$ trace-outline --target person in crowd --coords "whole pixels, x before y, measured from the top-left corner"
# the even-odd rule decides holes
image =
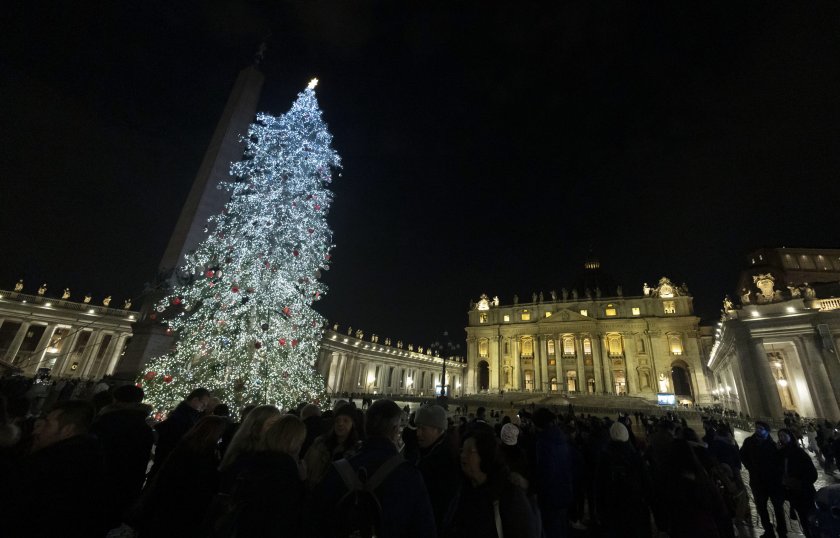
[[[210,415],[202,418],[183,436],[147,487],[143,497],[142,518],[137,522],[141,527],[141,536],[152,538],[167,538],[204,537],[203,524],[208,507],[219,486],[220,475],[218,469],[220,461],[218,445],[228,423],[223,417]]]
[[[198,422],[211,399],[210,391],[205,388],[197,388],[190,393],[168,416],[165,420],[156,426],[157,439],[154,456],[154,464],[149,474],[154,475],[162,466],[170,453],[186,433]]]
[[[374,492],[381,508],[381,523],[380,538],[431,538],[436,536],[433,510],[420,472],[412,465],[402,460],[397,448],[403,412],[394,401],[381,398],[370,405],[365,414],[366,426],[366,437],[357,454],[347,459],[354,473],[373,477],[381,466],[388,465],[391,469]],[[337,468],[334,464],[314,492],[314,505],[321,507],[327,513],[335,513],[348,489]],[[333,536],[345,522],[340,517],[318,518],[315,523],[314,534],[319,537]]]
[[[220,403],[213,408],[212,415],[224,418],[227,422],[227,426],[225,432],[222,437],[219,447],[221,457],[223,458],[230,443],[236,431],[238,424],[232,419],[230,408],[227,404]]]
[[[280,536],[294,538],[304,536],[305,506],[305,489],[299,466],[299,453],[306,435],[306,427],[298,417],[288,414],[268,420],[257,451],[242,454],[230,469],[237,475],[232,496],[240,511],[235,523],[236,535],[245,537]]]
[[[808,523],[808,518],[814,508],[814,500],[816,493],[814,485],[817,479],[817,471],[810,457],[796,441],[792,432],[787,429],[780,429],[778,433],[780,452],[780,463],[782,470],[782,481],[785,497],[790,503],[791,511],[799,522],[804,534],[810,538],[810,527]]]
[[[267,422],[280,416],[281,412],[278,408],[272,405],[262,405],[254,408],[246,415],[241,424],[237,429],[221,461],[220,467],[226,487],[228,486],[227,481],[231,477],[226,471],[236,460],[241,454],[257,451]]]
[[[596,511],[605,537],[616,538],[632,537],[645,538],[651,537],[649,502],[651,494],[651,485],[647,468],[638,452],[629,443],[629,433],[623,423],[615,422],[609,428],[609,442],[601,455],[597,470],[595,489]]]
[[[355,408],[349,402],[336,408],[332,428],[328,433],[317,438],[304,456],[307,473],[306,483],[309,489],[314,489],[323,479],[330,467],[331,462],[343,458],[350,458],[358,451],[361,445],[360,428],[356,418]]]
[[[524,490],[529,491],[531,482],[531,471],[526,453],[518,443],[518,439],[521,432],[518,426],[510,422],[502,426],[500,437],[502,443],[501,448],[505,463],[511,472],[522,478],[521,484]]]
[[[106,492],[103,486],[103,458],[99,442],[88,433],[96,412],[91,402],[76,400],[63,400],[55,403],[45,417],[36,421],[33,433],[32,452],[18,463],[4,480],[0,493],[0,501],[5,517],[0,532],[4,537],[82,537],[103,535],[107,530],[100,510]]]
[[[568,511],[573,499],[573,485],[574,477],[572,467],[573,458],[572,448],[562,430],[558,427],[556,414],[542,406],[534,412],[532,418],[536,433],[532,466],[533,488],[538,500],[544,532],[547,538],[559,538],[568,536]]]
[[[404,458],[410,463],[415,464],[419,458],[419,447],[418,443],[415,419],[416,413],[411,411],[408,415],[408,422],[402,429],[400,436],[402,443],[402,453]]]
[[[315,439],[324,433],[324,423],[322,417],[321,409],[315,404],[310,403],[303,406],[301,410],[300,417],[306,428],[306,437],[300,451],[301,455],[305,455]]]
[[[749,484],[752,491],[756,506],[762,525],[765,530],[764,537],[769,538],[776,536],[785,537],[787,532],[784,508],[784,491],[782,483],[782,468],[779,462],[778,448],[770,436],[770,425],[763,421],[756,421],[754,434],[745,439],[740,451],[742,461],[749,473]],[[767,504],[769,500],[772,504],[774,509],[776,525],[775,530],[770,520]]]
[[[117,387],[113,393],[114,403],[104,407],[94,421],[90,431],[100,442],[103,452],[105,464],[104,482],[108,492],[104,507],[109,528],[117,528],[126,516],[126,511],[138,500],[142,490],[154,440],[153,430],[146,422],[152,407],[142,403],[144,396],[143,389],[130,384]]]
[[[436,527],[439,534],[443,530],[446,517],[460,485],[458,454],[452,450],[448,431],[449,427],[445,409],[438,405],[433,404],[420,407],[415,413],[416,435],[419,452],[417,466],[422,476],[431,501]]]
[[[507,538],[537,538],[539,534],[539,516],[529,502],[523,489],[510,480],[510,473],[504,462],[497,438],[491,432],[479,430],[465,439],[460,458],[464,481],[455,500],[452,520],[443,531],[442,536],[471,538],[503,536]]]

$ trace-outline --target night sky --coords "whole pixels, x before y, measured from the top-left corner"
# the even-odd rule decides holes
[[[261,40],[269,37],[260,110],[281,115],[313,76],[319,77],[318,97],[344,167],[332,186],[337,198],[328,219],[335,233],[332,269],[324,277],[331,291],[316,307],[333,322],[425,345],[445,330],[461,340],[469,302],[484,292],[510,304],[512,296],[573,286],[590,249],[629,296],[664,275],[691,288],[698,314],[710,321],[717,316],[723,294],[733,292],[746,252],[761,246],[840,248],[837,208],[840,197],[840,3],[670,2],[664,3],[392,2],[370,5],[354,2],[151,1],[142,2],[16,3],[4,7],[5,30],[0,33],[0,172],[2,176],[0,289],[9,289],[22,277],[30,294],[45,280],[54,294],[69,286],[75,295],[138,297],[155,271],[237,74],[251,62]]]

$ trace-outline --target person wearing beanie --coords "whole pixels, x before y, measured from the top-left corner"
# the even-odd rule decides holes
[[[422,406],[416,410],[414,420],[419,451],[419,458],[416,465],[422,476],[431,500],[436,526],[439,532],[443,530],[444,520],[450,506],[457,493],[460,480],[460,470],[459,455],[452,451],[446,410],[437,404]]]
[[[625,425],[620,422],[610,424],[609,431],[610,440],[600,457],[595,478],[595,512],[603,526],[603,536],[618,536],[636,538],[648,538],[651,534],[649,502],[653,490],[651,481],[641,456],[629,442],[629,433]]]
[[[625,425],[620,422],[616,422],[611,425],[609,431],[611,441],[628,442],[629,440],[629,433]]]

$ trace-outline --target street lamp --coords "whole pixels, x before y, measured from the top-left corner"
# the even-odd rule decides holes
[[[438,341],[433,342],[430,347],[434,352],[442,358],[441,396],[446,398],[446,367],[447,353],[450,359],[460,348],[460,344],[453,344],[448,334],[448,331],[444,331],[442,335],[444,342]]]

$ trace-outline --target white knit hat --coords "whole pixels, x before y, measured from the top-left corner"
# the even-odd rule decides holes
[[[618,441],[625,442],[629,441],[629,434],[627,429],[623,424],[619,422],[614,422],[610,427],[609,431],[611,439]]]
[[[515,425],[511,423],[508,423],[502,426],[500,436],[503,443],[510,446],[516,445],[518,440],[518,436],[520,432],[519,428]]]

